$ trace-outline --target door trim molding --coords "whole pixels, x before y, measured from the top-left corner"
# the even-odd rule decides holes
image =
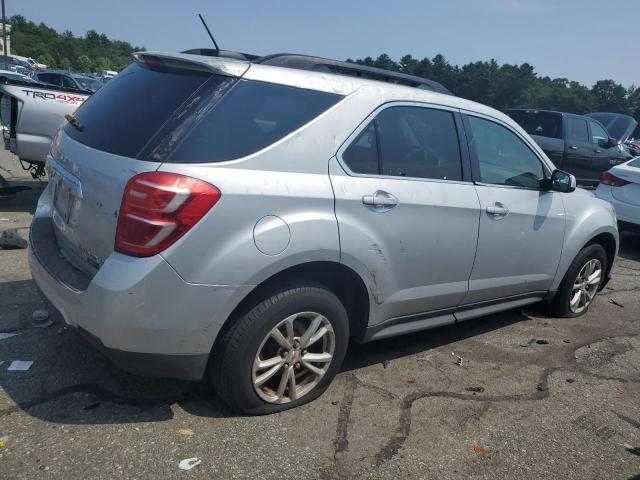
[[[478,317],[541,301],[548,295],[549,291],[534,291],[521,294],[479,302],[461,305],[454,307],[394,317],[372,326],[368,326],[356,340],[361,343],[392,337],[398,335],[420,331],[461,322]]]

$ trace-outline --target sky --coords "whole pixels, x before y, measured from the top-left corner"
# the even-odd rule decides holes
[[[83,35],[90,29],[150,50],[177,52],[191,48],[211,47],[211,43],[196,15],[202,13],[221,48],[257,54],[282,52],[310,54],[338,59],[372,57],[385,53],[397,60],[406,53],[420,59],[442,53],[452,64],[462,65],[471,61],[495,59],[501,63],[531,63],[539,75],[577,80],[589,86],[601,79],[613,79],[627,87],[640,84],[640,56],[637,48],[640,19],[640,0],[405,0],[324,0],[318,1],[266,0],[6,0],[8,16],[20,14],[37,23],[43,22],[59,31],[70,30],[76,35]]]

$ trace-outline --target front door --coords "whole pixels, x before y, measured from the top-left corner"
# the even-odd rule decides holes
[[[372,115],[330,162],[330,174],[335,196],[335,211],[339,227],[342,262],[359,272],[367,279],[373,299],[370,320],[371,325],[394,318],[455,307],[465,296],[476,250],[479,216],[478,198],[467,167],[463,176],[463,164],[458,132],[462,128],[459,113],[441,108],[429,108],[412,104],[388,105]]]
[[[574,175],[579,183],[588,183],[593,175],[592,170],[592,161],[594,153],[594,148],[590,138],[586,120],[579,117],[565,116],[565,158],[561,168]]]
[[[481,210],[477,253],[469,284],[469,292],[463,303],[468,304],[533,293],[547,291],[554,279],[563,245],[565,218],[561,193],[540,190],[540,179],[551,174],[525,140],[507,126],[488,119],[469,115],[465,120],[478,196]]]

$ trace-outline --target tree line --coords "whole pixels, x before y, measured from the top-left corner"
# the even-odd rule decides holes
[[[495,60],[471,62],[461,67],[450,64],[442,54],[431,58],[416,59],[410,55],[403,56],[399,61],[395,61],[384,53],[374,59],[370,57],[348,61],[432,79],[442,84],[456,95],[488,105],[500,110],[511,108],[533,108],[554,110],[579,114],[597,111],[623,113],[632,116],[640,122],[640,88],[632,86],[628,89],[611,79],[599,80],[590,88],[576,81],[571,81],[565,78],[551,78],[547,76],[539,76],[532,65],[525,63],[520,65],[500,64]]]
[[[369,57],[348,61],[419,76],[438,81],[458,96],[486,104],[500,110],[522,107],[556,110],[580,114],[595,111],[604,111],[629,114],[640,120],[640,88],[632,86],[628,89],[611,79],[604,79],[597,82],[590,88],[576,81],[571,81],[565,78],[553,78],[538,75],[528,62],[520,65],[500,64],[495,60],[472,62],[462,66],[451,65],[443,55],[419,59],[407,54],[396,62],[385,53],[375,58]],[[15,54],[32,57],[51,67],[80,72],[95,72],[103,70],[120,70],[130,63],[132,53],[144,49],[119,40],[111,40],[105,35],[90,29],[85,36],[75,37],[71,31],[60,33],[41,22],[38,26],[19,14],[11,18],[12,50]]]
[[[69,70],[79,72],[99,72],[103,70],[120,70],[130,63],[132,59],[132,53],[144,49],[119,40],[110,40],[105,34],[99,34],[94,30],[89,30],[85,36],[75,37],[71,31],[60,33],[42,23],[38,25],[20,15],[15,15],[8,20],[11,25],[11,53],[33,58],[51,68]]]

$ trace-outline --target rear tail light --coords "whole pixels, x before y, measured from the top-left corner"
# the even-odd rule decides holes
[[[174,243],[201,219],[220,199],[221,193],[215,186],[194,178],[167,172],[146,172],[132,177],[126,184],[118,217],[115,244],[115,250],[128,255],[139,257],[146,257],[154,255],[164,250]]]
[[[602,174],[599,179],[600,183],[605,185],[609,185],[614,187],[618,187],[626,185],[632,182],[628,181],[620,178],[614,175],[607,171]]]

